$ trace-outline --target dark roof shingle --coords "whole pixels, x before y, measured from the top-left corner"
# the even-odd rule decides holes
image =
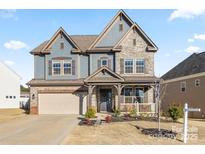
[[[94,42],[98,35],[70,35],[71,39],[76,43],[83,52],[85,52],[93,42]],[[49,41],[48,39],[47,41],[45,41],[31,51],[31,53],[36,54],[40,53],[42,49],[46,46]]]
[[[172,69],[162,76],[162,79],[167,80],[176,78],[185,76],[194,74],[199,73],[205,72],[205,52],[204,52],[196,54],[197,53],[195,53],[190,56],[186,59],[180,63]]]

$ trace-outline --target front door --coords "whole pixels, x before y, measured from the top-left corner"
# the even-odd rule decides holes
[[[100,111],[103,111],[112,112],[112,90],[110,89],[100,89],[100,104],[99,108],[100,106]]]

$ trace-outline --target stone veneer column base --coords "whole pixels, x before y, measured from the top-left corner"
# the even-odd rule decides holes
[[[31,107],[30,110],[30,114],[38,114],[38,107]]]

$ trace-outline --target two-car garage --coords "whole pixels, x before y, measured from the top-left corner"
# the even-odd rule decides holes
[[[85,113],[86,107],[86,96],[80,95],[75,95],[71,93],[42,93],[38,94],[38,113],[41,114],[81,114]]]

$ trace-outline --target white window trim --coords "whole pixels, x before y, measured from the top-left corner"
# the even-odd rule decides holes
[[[123,91],[124,97],[124,101],[123,102],[124,106],[126,104],[133,104],[133,100],[132,101],[132,103],[125,103],[125,98],[128,97],[132,97],[132,99],[133,99],[133,95],[134,89],[133,87],[124,87],[124,93]],[[128,89],[126,88],[131,88],[132,90],[132,95],[130,96],[125,96],[125,89]]]
[[[141,103],[137,103],[139,104],[146,103],[144,102],[145,98],[145,90],[144,89],[146,88],[142,87],[135,87],[135,95],[134,93],[135,97],[139,97],[141,96],[136,96],[136,89],[140,89],[139,88],[143,89],[143,93],[144,91],[143,96],[143,102]]]
[[[194,84],[195,82],[195,87],[201,87],[200,86],[200,79],[195,79],[195,80]],[[196,84],[196,83],[198,80],[199,84],[198,86]]]
[[[63,76],[71,76],[72,74],[72,60],[63,60],[62,63],[63,63],[62,68],[63,66],[63,72],[62,70],[63,74],[62,72]],[[64,64],[66,63],[70,63],[71,65],[71,73],[69,74],[64,74]]]
[[[187,90],[187,88],[186,81],[182,81],[181,83],[180,81],[180,91],[181,93],[185,93]],[[185,84],[185,91],[182,91],[182,85]]]
[[[127,75],[142,75],[146,74],[145,71],[145,59],[143,58],[139,58],[135,59],[131,58],[128,58],[124,59],[124,74]],[[133,62],[133,72],[131,73],[126,73],[125,70],[125,61],[127,60],[132,60]],[[138,61],[139,60],[143,60],[144,62],[144,73],[137,73],[136,70],[136,61]]]
[[[143,90],[143,92],[145,88],[142,86],[137,86],[133,87],[127,86],[129,87],[124,87],[124,91],[123,92],[124,98],[123,103],[120,104],[125,105],[134,104],[138,104],[134,102],[133,99],[134,98],[136,97],[136,93],[133,93],[136,92],[137,87],[138,88],[144,89]],[[132,103],[125,103],[125,96],[126,98],[125,93],[125,88],[132,88],[132,96],[126,96],[128,97],[132,97]],[[145,102],[144,103],[145,98],[145,94],[144,93],[143,99],[143,103],[137,103],[140,104],[144,104]],[[135,91],[134,91],[134,90],[135,90]]]
[[[101,63],[100,61],[101,68],[103,66],[107,66],[108,68],[108,59],[107,58],[105,59],[106,58],[102,59],[104,58],[100,59]],[[107,61],[107,65],[102,65],[102,61]]]
[[[130,58],[126,58],[128,59],[124,59],[124,74],[130,75],[134,74],[135,70],[134,63],[134,59]],[[126,73],[125,69],[126,65],[125,67],[125,62],[129,60],[130,62],[132,59],[133,65],[133,72],[131,73]]]
[[[135,59],[135,73],[138,74],[145,74],[145,59],[143,58],[138,58],[140,59]],[[136,62],[136,61],[140,61],[138,60],[143,60],[144,62],[144,73],[137,73],[136,70],[136,65],[137,67]]]
[[[52,72],[52,76],[61,76],[61,73],[62,69],[61,71],[62,64],[60,60],[52,60]],[[54,74],[54,69],[53,65],[56,63],[60,63],[60,74]]]
[[[72,76],[72,60],[52,60],[52,76]],[[64,63],[70,63],[71,65],[71,74],[64,74]],[[60,65],[60,74],[54,74],[54,70],[53,65],[55,63],[60,63],[61,67]]]

